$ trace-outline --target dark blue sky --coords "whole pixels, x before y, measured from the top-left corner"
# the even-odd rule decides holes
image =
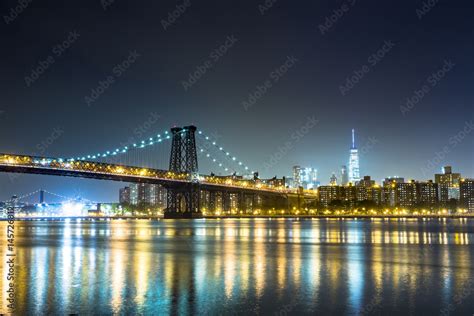
[[[371,175],[377,180],[395,174],[409,178],[428,179],[444,165],[449,164],[466,176],[474,177],[473,128],[474,26],[472,1],[439,1],[422,12],[424,1],[319,1],[315,3],[296,3],[289,1],[265,1],[160,1],[154,4],[117,0],[66,3],[59,1],[32,1],[23,9],[16,0],[0,3],[2,48],[0,52],[0,152],[7,152],[69,157],[114,148],[131,137],[138,138],[137,129],[149,122],[151,115],[159,116],[144,133],[154,135],[174,125],[196,124],[201,129],[220,136],[219,143],[264,176],[289,175],[293,164],[318,167],[321,182],[327,183],[331,173],[347,162],[351,129],[356,128],[358,146],[365,149],[361,159],[361,173]],[[0,199],[34,190],[40,187],[66,195],[80,193],[91,199],[110,201],[117,199],[116,188],[121,185],[106,182],[24,175],[17,177],[0,174]],[[319,122],[300,138],[292,137],[307,124],[309,117]],[[111,77],[113,82],[100,94],[91,93]],[[199,80],[189,79],[190,73],[199,72]],[[113,68],[127,60],[130,67]],[[207,164],[203,162],[201,172],[209,171]],[[227,47],[218,53],[214,50],[222,45]],[[60,129],[59,137],[54,137],[54,129]],[[174,11],[176,19],[167,19]],[[164,161],[169,153],[162,153]]]

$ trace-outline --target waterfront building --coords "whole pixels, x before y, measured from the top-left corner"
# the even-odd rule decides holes
[[[425,206],[433,207],[437,205],[439,201],[438,184],[433,182],[434,181],[430,180],[426,182],[416,182],[416,201],[418,205]]]
[[[322,206],[327,207],[331,204],[331,202],[338,200],[338,201],[342,201],[344,197],[343,196],[343,187],[339,186],[334,186],[328,185],[330,186],[320,186],[318,189],[318,194],[319,202]]]
[[[352,129],[352,145],[350,150],[349,165],[349,182],[354,183],[354,184],[360,180],[359,158],[358,150],[355,144],[355,131],[356,130]]]
[[[359,186],[366,187],[373,187],[375,185],[375,181],[370,178],[372,177],[368,176],[364,176],[362,180],[359,181],[357,185]]]
[[[137,206],[149,206],[161,208],[165,208],[166,206],[167,194],[166,189],[159,185],[154,184],[138,183],[131,183],[130,186],[130,204]]]
[[[372,180],[370,176],[365,176],[362,180],[357,183],[356,188],[356,195],[357,201],[371,201],[378,205],[380,205],[382,201],[382,190],[380,186],[376,184],[374,180]]]
[[[261,179],[260,181],[265,184],[272,188],[279,187],[285,187],[286,183],[286,181],[285,177],[281,178],[277,178],[276,176],[270,179]]]
[[[460,206],[464,209],[471,213],[474,212],[474,179],[462,179],[460,182]]]
[[[383,186],[387,186],[398,183],[404,183],[405,181],[406,180],[402,177],[394,176],[396,177],[391,177],[385,178],[383,182]]]
[[[355,186],[351,183],[344,187],[342,187],[343,198],[344,204],[347,207],[352,208],[356,206],[357,198],[357,187]]]
[[[119,190],[119,200],[120,204],[129,204],[131,203],[130,196],[130,187],[124,187]]]
[[[417,195],[416,184],[413,180],[409,182],[399,183],[396,184],[396,189],[395,204],[396,206],[409,208],[415,206],[415,205],[417,201]]]
[[[439,199],[441,203],[445,204],[452,199],[459,200],[460,198],[460,187],[459,189],[461,178],[461,174],[452,172],[452,166],[444,166],[441,174],[435,174],[435,181],[438,185],[439,193]]]

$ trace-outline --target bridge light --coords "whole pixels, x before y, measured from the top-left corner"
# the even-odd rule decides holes
[[[206,154],[206,157],[210,157],[210,154]]]
[[[209,140],[209,137],[207,136],[204,138],[207,140]]]
[[[202,134],[202,131],[198,131],[198,134]]]
[[[201,148],[200,151],[201,152],[205,151]]]
[[[229,156],[230,155],[229,152],[226,152],[226,155]]]
[[[212,142],[212,145],[216,145],[216,142]]]
[[[159,138],[161,138],[161,135],[159,134],[156,136]]]
[[[86,157],[89,159],[92,157],[89,155]]]
[[[232,160],[235,161],[236,159],[236,157],[232,157]]]
[[[222,152],[223,148],[224,147],[219,147],[219,151],[220,149]]]
[[[248,170],[248,167],[245,167],[245,170]]]
[[[222,163],[219,163],[219,166],[222,167]]]
[[[242,165],[242,162],[237,163],[240,165]]]
[[[216,159],[213,159],[213,162],[216,162]]]

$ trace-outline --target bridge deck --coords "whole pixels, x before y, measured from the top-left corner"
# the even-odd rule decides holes
[[[185,173],[176,173],[166,170],[155,169],[87,161],[67,161],[60,159],[22,155],[0,154],[0,172],[36,174],[87,178],[116,181],[146,183],[168,185],[191,184],[197,180],[203,189],[222,189],[257,192],[277,194],[297,194],[296,189],[289,189],[282,187],[271,187],[253,180],[225,178],[212,176],[202,175],[193,181],[191,174]],[[315,196],[315,192],[304,192],[305,195],[311,196]]]

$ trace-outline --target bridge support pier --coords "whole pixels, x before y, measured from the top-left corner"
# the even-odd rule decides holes
[[[198,165],[195,138],[196,126],[186,126],[184,127],[174,127],[171,129],[172,141],[169,171],[176,173],[186,173],[190,175],[190,183],[179,183],[167,186],[167,207],[164,213],[164,218],[198,218],[203,216],[200,210],[200,188],[199,183],[193,181],[198,172]]]
[[[173,218],[202,218],[202,213],[200,210],[200,189],[199,184],[195,183],[191,183],[178,186],[167,187],[167,208],[164,213],[164,219]]]

